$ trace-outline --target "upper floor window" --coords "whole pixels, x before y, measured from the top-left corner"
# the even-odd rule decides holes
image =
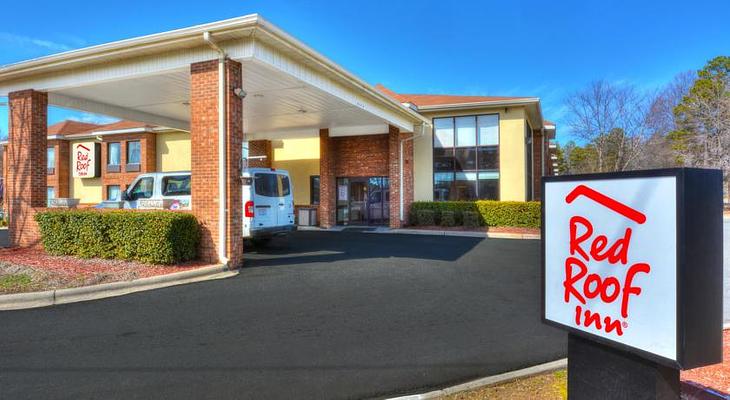
[[[141,145],[140,141],[128,141],[127,144],[127,164],[141,164]]]
[[[479,115],[438,118],[433,119],[434,133],[433,153],[434,185],[434,201],[455,200],[499,199],[499,114],[489,114]]]
[[[107,165],[121,165],[121,144],[117,142],[112,143],[108,143],[108,150]]]
[[[51,175],[56,173],[55,172],[55,163],[56,165],[55,158],[55,148],[53,147],[48,147],[47,150],[47,174]]]

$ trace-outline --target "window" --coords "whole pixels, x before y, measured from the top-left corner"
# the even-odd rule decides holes
[[[121,195],[120,186],[118,185],[108,185],[107,188],[107,200],[112,201],[120,201],[121,199]]]
[[[135,200],[151,198],[153,194],[154,182],[152,177],[144,177],[139,180],[134,186],[129,194],[129,199],[133,201]]]
[[[47,199],[55,199],[55,188],[53,187],[47,187]]]
[[[55,148],[53,147],[48,147],[47,150],[47,174],[51,175],[55,174]]]
[[[256,195],[264,196],[269,197],[279,197],[279,190],[277,174],[269,173],[258,173],[254,175],[254,187]]]
[[[433,154],[434,188],[434,201],[489,199],[499,200],[499,114],[479,115],[439,118],[433,120],[434,131]]]
[[[162,191],[163,196],[184,196],[191,195],[191,175],[180,175],[178,176],[167,176],[162,179]]]
[[[290,186],[289,177],[284,175],[278,175],[277,173],[278,178],[278,182],[279,196],[281,197],[290,195]]]
[[[127,143],[127,164],[140,164],[141,156],[141,145],[139,141],[131,141]]]
[[[320,201],[320,176],[310,176],[310,205],[319,205]]]
[[[454,135],[453,118],[440,118],[438,119],[434,119],[434,148],[449,148],[454,146]]]

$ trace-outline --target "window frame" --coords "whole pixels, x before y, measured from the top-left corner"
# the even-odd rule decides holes
[[[493,179],[497,181],[497,196],[496,200],[500,200],[499,186],[501,167],[499,160],[501,149],[500,132],[501,114],[496,112],[474,114],[441,116],[432,118],[432,167],[433,201],[464,200],[469,199],[459,199],[456,192],[456,174],[476,173],[475,192],[476,199],[482,199],[479,190],[480,174],[497,172],[497,178]],[[457,118],[474,118],[474,145],[464,146],[459,146],[457,138]],[[480,141],[479,117],[496,117],[496,125],[497,129],[496,144],[481,145]],[[436,146],[436,120],[451,120],[452,132],[453,136],[450,141],[454,144],[450,147]],[[480,169],[480,149],[496,149],[496,168]],[[457,162],[457,149],[474,149],[474,169],[466,169]],[[446,174],[451,174],[451,183],[448,191],[447,200],[442,200],[440,196],[435,195],[438,173],[442,177]],[[449,164],[445,161],[451,153],[451,171],[436,169],[436,149],[444,153],[438,157],[440,163]],[[442,183],[446,180],[442,179],[438,181]]]
[[[319,205],[321,200],[320,197],[321,179],[320,175],[310,175],[310,187],[309,185],[310,193],[310,205]],[[317,182],[316,192],[315,190],[315,179]],[[315,199],[315,191],[316,193],[316,202]]]
[[[106,185],[106,200],[109,201],[121,201],[121,200],[122,194],[121,196],[122,190],[121,185]],[[114,187],[116,187],[118,192],[118,198],[116,199],[111,199],[110,194],[110,189]]]
[[[57,158],[56,150],[55,146],[50,146],[48,147],[47,148],[47,175],[54,175],[55,173],[56,158]],[[50,155],[53,154],[52,161],[51,163],[51,159]]]
[[[125,142],[125,172],[139,172],[141,167],[142,155],[142,140],[130,140]],[[130,162],[130,154],[131,144],[135,144],[135,143],[139,145],[139,158],[138,162]]]
[[[171,175],[163,176],[161,180],[161,192],[163,197],[191,196],[192,191],[191,186],[191,175],[185,174],[181,174],[179,175]],[[181,192],[172,192],[173,194],[167,191],[167,184],[170,179],[187,179],[188,181],[189,193]]]

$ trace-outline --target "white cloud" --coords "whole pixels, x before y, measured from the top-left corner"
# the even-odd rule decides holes
[[[111,117],[89,113],[80,113],[82,114],[71,116],[67,119],[69,119],[81,122],[97,124],[107,124],[119,121],[119,119]]]
[[[71,46],[65,44],[43,39],[35,38],[13,34],[5,32],[0,32],[0,44],[16,47],[29,47],[29,46],[55,51],[63,51],[72,50]]]

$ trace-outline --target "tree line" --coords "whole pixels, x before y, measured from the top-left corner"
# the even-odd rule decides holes
[[[568,128],[575,139],[558,146],[558,163],[561,174],[575,174],[596,172],[608,172],[684,166],[723,169],[726,186],[730,186],[730,56],[719,56],[709,61],[701,70],[684,72],[676,75],[670,83],[655,91],[642,90],[632,84],[608,82],[604,80],[596,81],[570,95],[565,102],[568,113]]]

